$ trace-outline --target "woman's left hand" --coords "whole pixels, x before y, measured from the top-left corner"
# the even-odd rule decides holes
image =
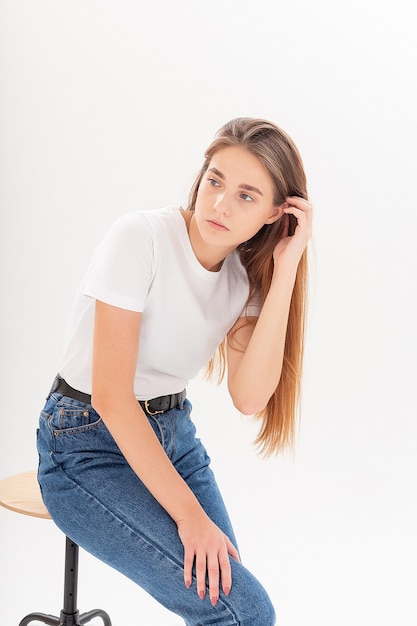
[[[300,197],[293,196],[287,197],[283,207],[283,213],[287,214],[282,217],[286,222],[284,235],[278,243],[273,254],[274,263],[277,264],[284,261],[294,263],[298,266],[298,263],[307,245],[312,233],[312,216],[313,208],[311,202]],[[293,235],[288,235],[289,221],[289,215],[293,215],[298,222]]]

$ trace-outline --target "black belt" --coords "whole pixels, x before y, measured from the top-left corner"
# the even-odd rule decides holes
[[[182,405],[186,397],[186,391],[185,389],[178,393],[159,397],[148,400],[139,402],[142,407],[148,414],[153,415],[161,413]],[[56,392],[68,397],[87,404],[91,404],[91,395],[77,390],[71,387],[64,379],[59,376],[57,376],[54,382],[50,393]]]

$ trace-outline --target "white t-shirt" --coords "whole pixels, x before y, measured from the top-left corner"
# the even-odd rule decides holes
[[[199,263],[192,249],[185,222],[179,207],[169,207],[154,211],[134,211],[118,219],[95,251],[87,273],[79,288],[69,319],[63,354],[59,369],[60,375],[75,389],[91,394],[92,345],[95,303],[96,299],[121,308],[142,313],[138,360],[134,388],[136,398],[143,400],[178,392],[204,367],[239,316],[259,314],[259,305],[245,307],[249,291],[248,278],[236,251],[228,256],[219,272],[210,272]]]

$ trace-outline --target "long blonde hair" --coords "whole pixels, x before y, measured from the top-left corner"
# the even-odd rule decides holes
[[[262,422],[255,443],[263,454],[267,456],[293,446],[296,422],[299,411],[300,391],[304,342],[307,290],[307,252],[305,251],[299,263],[290,306],[281,377],[278,386],[263,410],[255,415]],[[274,205],[280,206],[288,196],[297,196],[307,199],[306,177],[299,152],[291,138],[280,128],[266,120],[249,118],[237,118],[224,125],[218,132],[215,139],[206,151],[204,163],[190,191],[188,210],[194,210],[199,186],[213,156],[220,149],[231,146],[238,146],[246,149],[260,160],[271,177],[274,191]],[[273,251],[284,233],[284,221],[280,219],[272,224],[264,225],[250,240],[243,243],[237,248],[242,263],[248,274],[250,289],[249,300],[256,294],[264,302],[270,287],[273,269]],[[227,366],[226,339],[219,347],[217,352],[208,365],[207,372],[210,378],[217,373],[218,381],[222,380]],[[290,215],[290,234],[295,229],[296,219]]]

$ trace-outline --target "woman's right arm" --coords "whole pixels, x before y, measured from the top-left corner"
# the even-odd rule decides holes
[[[191,586],[193,561],[196,565],[197,591],[200,597],[204,597],[206,585],[206,574],[208,574],[210,598],[215,605],[219,596],[219,579],[221,574],[223,591],[228,594],[231,587],[231,572],[228,554],[239,561],[238,553],[230,541],[208,517],[191,490],[175,469],[162,447],[134,394],[134,382],[139,345],[141,314],[96,301],[93,354],[92,395],[92,404],[103,420],[130,466],[156,499],[177,524],[179,535],[184,547],[184,577],[186,586]]]

